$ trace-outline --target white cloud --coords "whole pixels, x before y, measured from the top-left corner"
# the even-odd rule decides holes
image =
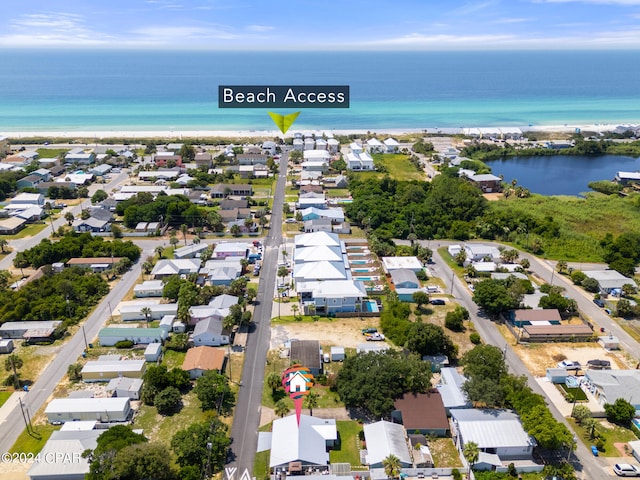
[[[264,32],[274,30],[274,26],[260,25],[250,25],[246,27],[247,30],[255,32]]]
[[[49,30],[67,30],[71,29],[84,28],[84,18],[80,15],[69,13],[41,13],[37,14],[27,14],[15,19],[10,22],[11,26],[18,29],[26,28],[35,29],[43,28]]]
[[[238,35],[230,33],[224,28],[168,25],[155,25],[137,28],[129,32],[137,35],[148,41],[157,41],[160,43],[179,43],[183,40],[200,39],[218,39],[229,40],[239,38]]]
[[[498,24],[510,24],[521,23],[530,22],[534,20],[536,20],[532,18],[518,17],[513,17],[515,18],[501,18],[497,19],[491,23]]]
[[[490,1],[471,3],[467,3],[459,7],[454,9],[451,13],[458,15],[469,15],[485,9],[490,7],[496,4],[496,0],[490,0]]]

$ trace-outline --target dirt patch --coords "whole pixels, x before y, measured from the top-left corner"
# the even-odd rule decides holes
[[[580,362],[584,367],[591,359],[604,359],[610,361],[612,369],[617,369],[626,368],[625,363],[615,353],[606,351],[603,348],[590,345],[583,346],[569,343],[555,343],[551,344],[521,344],[513,346],[513,348],[534,376],[546,376],[546,368],[552,368],[557,367],[558,362],[566,359]]]
[[[629,457],[631,456],[630,451],[631,451],[628,443],[624,442],[617,442],[613,444],[616,449],[620,454],[619,456],[622,457]]]
[[[355,348],[359,344],[367,341],[360,331],[364,328],[372,327],[379,328],[379,318],[375,317],[367,318],[358,318],[333,319],[332,321],[306,322],[277,323],[272,327],[271,336],[271,348],[276,349],[282,347],[285,342],[293,338],[301,340],[318,340],[322,344],[340,346],[351,348]]]
[[[503,193],[487,193],[482,195],[485,198],[489,201],[495,201],[503,199],[504,197]]]

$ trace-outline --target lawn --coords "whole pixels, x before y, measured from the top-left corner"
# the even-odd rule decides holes
[[[359,450],[360,450],[360,444],[359,433],[363,430],[362,426],[359,422],[347,420],[337,420],[336,423],[339,439],[339,445],[330,450],[330,463],[348,463],[354,467],[361,466]]]
[[[6,235],[2,237],[6,239],[11,240],[20,239],[33,236],[37,234],[47,227],[51,228],[49,224],[42,222],[44,223],[37,223],[28,225],[23,229],[14,235]]]
[[[435,467],[438,468],[458,468],[463,467],[463,465],[458,452],[451,438],[438,438],[428,441],[428,446],[432,455]]]
[[[40,159],[41,158],[56,158],[65,153],[69,151],[69,149],[64,149],[44,148],[40,148],[35,151],[39,154]]]
[[[172,350],[166,349],[163,354],[162,364],[166,366],[169,370],[175,367],[177,368],[181,368],[184,361],[185,355],[186,357],[186,352],[179,352]]]
[[[387,175],[393,179],[400,181],[421,180],[426,180],[426,174],[422,171],[417,170],[415,166],[410,162],[407,155],[399,154],[373,154],[372,156],[376,164],[382,164],[385,168],[386,172],[358,172],[357,175],[367,178],[369,177],[382,178]]]
[[[269,466],[270,450],[266,450],[255,454],[253,476],[257,480],[269,480]]]
[[[9,399],[13,392],[12,390],[8,390],[4,391],[0,391],[0,407]]]
[[[604,448],[600,453],[601,456],[608,457],[616,457],[620,456],[620,452],[614,446],[615,443],[625,443],[636,440],[637,438],[633,431],[627,428],[612,424],[604,420],[599,420],[597,428],[598,433],[605,438],[605,444]],[[584,444],[588,448],[593,444],[593,440],[589,439],[588,434],[584,428],[577,424],[573,418],[566,418]]]
[[[564,384],[559,384],[557,385],[563,395],[564,393],[572,395],[576,400],[578,402],[582,402],[588,400],[585,392],[580,388],[572,388],[568,387]]]
[[[34,434],[33,436],[28,433],[26,429],[23,430],[11,449],[10,452],[15,453],[29,453],[38,454],[44,446],[54,431],[60,429],[60,426],[55,426],[47,423],[42,425],[34,425]]]
[[[349,189],[341,189],[336,188],[332,189],[327,189],[326,191],[328,199],[329,198],[342,198],[349,197],[350,193]]]
[[[157,441],[169,445],[172,437],[177,431],[185,428],[191,424],[205,420],[206,416],[201,409],[201,403],[197,398],[193,390],[182,396],[183,402],[183,407],[179,412],[171,416],[164,417],[158,414],[155,407],[146,405],[141,405],[139,410],[134,419],[132,427],[143,429],[143,433],[152,441]]]

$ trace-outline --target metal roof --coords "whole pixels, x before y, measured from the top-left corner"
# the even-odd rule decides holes
[[[366,462],[370,465],[380,464],[386,458],[393,453],[402,463],[412,465],[412,459],[407,444],[404,427],[400,424],[396,424],[386,421],[381,421],[370,424],[367,424],[363,426],[367,449]]]
[[[504,410],[474,409],[458,409],[451,412],[464,443],[475,442],[480,449],[512,447],[528,447],[536,445],[534,439],[525,432],[518,416],[514,413]]]
[[[329,455],[326,449],[326,440],[337,440],[337,434],[336,423],[334,419],[323,419],[306,415],[300,415],[300,422],[298,426],[295,414],[283,418],[274,420],[272,428],[272,436],[270,460],[270,467],[274,467],[287,464],[293,461],[300,461],[304,464],[325,465],[329,464]]]

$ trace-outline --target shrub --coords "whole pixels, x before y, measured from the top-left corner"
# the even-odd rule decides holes
[[[179,390],[174,387],[167,387],[155,395],[154,402],[159,414],[164,415],[170,415],[177,412],[180,408],[181,404],[181,396]]]
[[[581,284],[585,290],[589,291],[590,292],[595,293],[599,291],[599,284],[597,280],[589,277],[588,277],[583,280]]]
[[[578,270],[574,270],[571,274],[571,279],[575,285],[581,285],[583,281],[587,278],[583,271]]]
[[[481,339],[480,335],[476,332],[472,332],[469,337],[470,341],[475,345],[479,345],[481,343]]]
[[[452,469],[451,473],[454,480],[462,480],[462,476],[461,472],[457,469],[453,468],[455,469]]]
[[[123,340],[115,343],[115,347],[118,348],[132,348],[134,344],[134,342],[130,340]]]

